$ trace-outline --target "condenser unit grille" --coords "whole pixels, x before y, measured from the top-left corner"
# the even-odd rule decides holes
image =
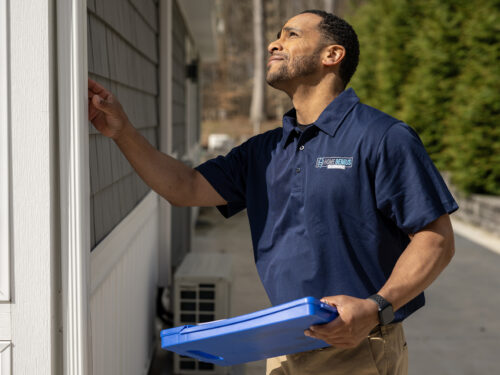
[[[216,284],[200,284],[191,286],[180,285],[179,311],[179,325],[197,324],[216,320],[215,314],[216,288]],[[198,373],[202,372],[207,373],[213,373],[215,366],[211,363],[202,362],[192,358],[184,356],[180,356],[179,361],[179,369],[184,372],[189,372]]]
[[[215,302],[216,292],[215,284],[198,284],[200,285],[187,287],[181,285],[180,298],[179,302],[180,306],[179,310],[180,312],[180,324],[195,324],[207,322],[215,320]]]
[[[191,370],[193,374],[194,373],[198,373],[201,371],[207,373],[213,373],[215,367],[213,364],[209,363],[201,362],[197,360],[190,358],[191,357],[180,356],[179,365],[180,370],[184,372]]]

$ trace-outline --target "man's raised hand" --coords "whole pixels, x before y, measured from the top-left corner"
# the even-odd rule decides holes
[[[108,91],[96,82],[89,78],[88,81],[88,118],[99,132],[105,136],[116,140],[128,127],[132,127],[119,101]]]

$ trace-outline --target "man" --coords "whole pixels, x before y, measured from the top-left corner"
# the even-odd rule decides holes
[[[357,66],[359,51],[356,33],[343,19],[321,11],[307,11],[290,19],[270,45],[267,83],[291,96],[294,108],[283,116],[283,127],[251,138],[224,157],[220,156],[192,169],[153,148],[131,125],[120,105],[112,95],[94,82],[89,81],[89,117],[100,132],[114,140],[139,174],[152,188],[174,205],[189,206],[216,206],[227,217],[247,207],[251,229],[255,259],[259,274],[271,301],[274,305],[310,295],[320,298],[338,309],[339,317],[329,324],[310,327],[304,334],[332,344],[327,348],[268,360],[267,374],[407,374],[407,352],[401,322],[424,304],[423,290],[428,287],[450,261],[454,252],[453,233],[448,215],[458,208],[416,134],[405,124],[360,102],[352,89],[344,90]]]

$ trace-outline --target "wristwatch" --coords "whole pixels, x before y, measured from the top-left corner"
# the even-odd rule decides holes
[[[391,323],[394,319],[394,313],[393,308],[391,303],[390,303],[381,296],[377,294],[375,294],[367,298],[373,300],[377,304],[378,308],[379,324],[382,325],[387,325]]]

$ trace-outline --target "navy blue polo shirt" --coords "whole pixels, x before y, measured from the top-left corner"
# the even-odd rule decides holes
[[[279,304],[306,296],[322,297],[342,294],[365,298],[379,291],[388,279],[397,260],[410,241],[408,235],[417,232],[442,215],[455,211],[458,207],[415,132],[404,123],[382,112],[361,103],[353,90],[343,92],[329,104],[316,121],[302,132],[298,130],[294,109],[283,115],[283,126],[251,138],[227,154],[201,164],[197,169],[228,203],[218,208],[226,218],[246,208],[250,224],[256,265],[263,284],[273,305]],[[396,312],[396,321],[400,321],[425,304],[423,293]]]

